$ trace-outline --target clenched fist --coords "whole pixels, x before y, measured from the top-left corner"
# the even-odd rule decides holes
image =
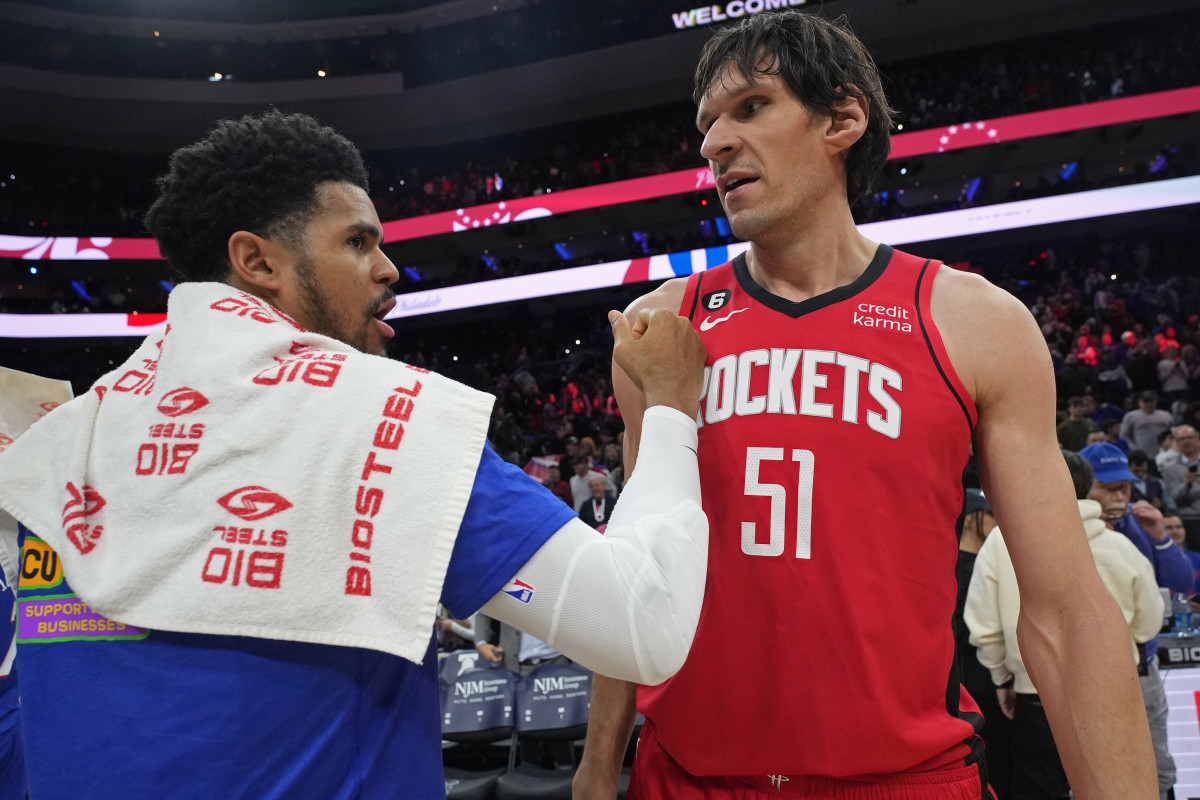
[[[609,311],[609,320],[614,332],[614,360],[644,394],[647,406],[664,405],[675,408],[694,418],[698,412],[706,351],[700,336],[692,327],[690,321],[665,308],[641,310],[632,323],[619,311]]]

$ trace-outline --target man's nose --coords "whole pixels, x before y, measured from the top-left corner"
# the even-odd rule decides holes
[[[735,152],[738,143],[733,126],[722,117],[717,119],[710,127],[703,140],[700,150],[702,157],[711,162],[722,162]]]
[[[375,277],[376,281],[389,286],[399,280],[399,275],[398,270],[390,259],[381,252],[379,254],[381,261],[377,262],[375,269]]]

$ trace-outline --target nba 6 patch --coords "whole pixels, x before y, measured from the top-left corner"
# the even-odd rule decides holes
[[[701,300],[701,304],[707,311],[715,311],[720,309],[728,303],[733,292],[729,289],[722,289],[705,294]]]

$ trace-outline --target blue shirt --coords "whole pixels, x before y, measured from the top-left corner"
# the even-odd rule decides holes
[[[4,668],[3,664],[15,635],[15,595],[12,589],[5,584],[3,573],[0,571],[0,800],[25,800],[27,785],[21,736],[18,683],[15,667]]]
[[[1196,585],[1200,580],[1200,553],[1195,552],[1185,549],[1184,554],[1188,559],[1192,566],[1193,582],[1192,589],[1184,594],[1190,594],[1196,590]]]
[[[1157,584],[1173,593],[1187,593],[1191,592],[1195,582],[1192,565],[1181,549],[1168,538],[1162,542],[1155,541],[1140,525],[1132,514],[1128,514],[1114,524],[1114,529],[1124,534],[1151,563],[1154,569]],[[1148,659],[1153,657],[1157,650],[1158,640],[1157,636],[1143,645]]]
[[[434,636],[420,665],[377,651],[242,637],[195,635],[114,627],[102,633],[111,639],[19,644],[18,657],[31,794],[40,800],[200,798],[309,798],[358,800],[444,797]],[[575,516],[568,507],[517,468],[503,461],[486,445],[443,586],[442,603],[460,617],[469,616],[497,593],[550,535]],[[19,599],[71,594],[65,583],[27,589],[23,580]],[[22,570],[29,553],[44,545],[26,531],[22,549]]]

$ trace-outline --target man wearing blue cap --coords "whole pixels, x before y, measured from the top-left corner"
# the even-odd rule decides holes
[[[1153,566],[1157,584],[1173,593],[1190,592],[1194,586],[1190,561],[1169,536],[1163,525],[1163,514],[1145,500],[1130,504],[1131,486],[1136,477],[1130,472],[1127,458],[1119,448],[1107,443],[1098,443],[1084,448],[1079,454],[1089,462],[1095,473],[1088,499],[1098,501],[1102,507],[1102,518],[1108,527],[1126,535]],[[1157,665],[1156,653],[1158,641],[1156,637],[1143,645],[1145,653],[1145,669],[1139,668],[1140,680],[1154,747],[1159,780],[1160,795],[1164,798],[1175,781],[1175,766],[1167,747],[1167,703]]]

